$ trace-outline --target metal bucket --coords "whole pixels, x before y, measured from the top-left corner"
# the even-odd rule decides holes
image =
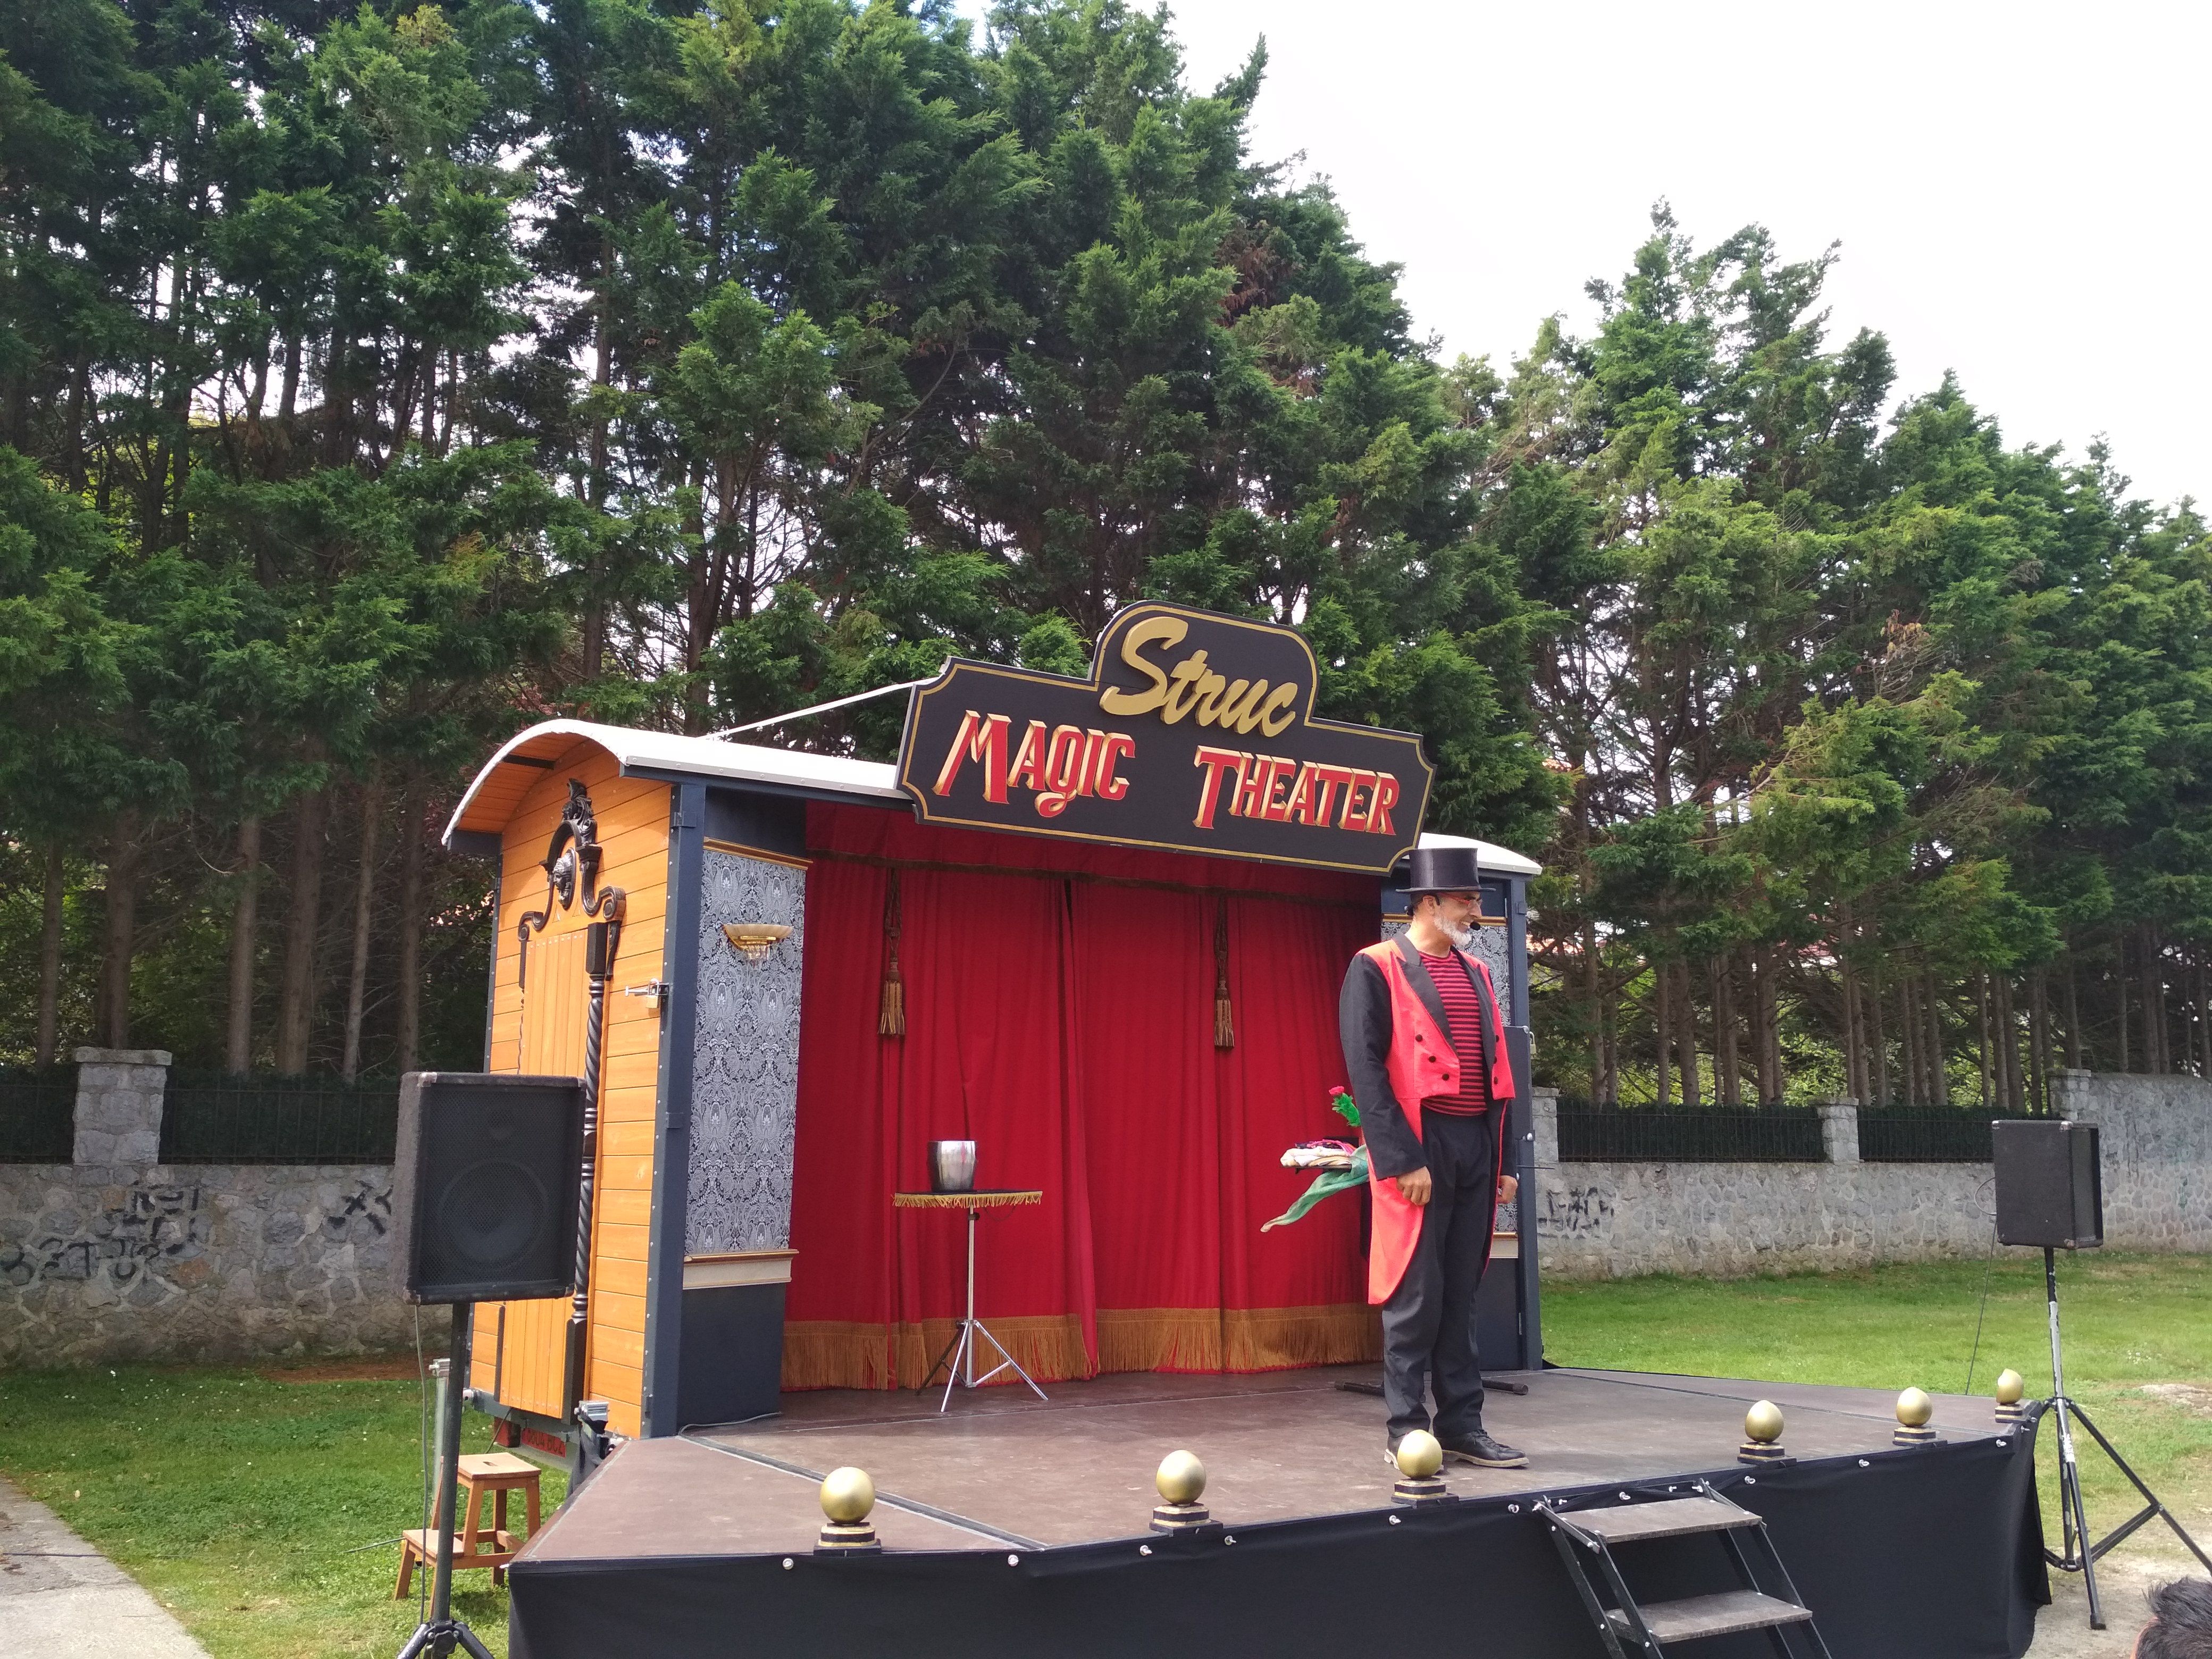
[[[930,1176],[933,1191],[941,1194],[968,1193],[974,1188],[976,1161],[975,1142],[971,1139],[933,1140],[927,1143]]]

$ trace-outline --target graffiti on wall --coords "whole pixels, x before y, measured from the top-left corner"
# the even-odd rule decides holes
[[[129,1284],[161,1262],[194,1254],[209,1241],[209,1219],[199,1186],[131,1188],[121,1204],[105,1208],[90,1225],[68,1236],[54,1234],[15,1243],[0,1241],[0,1281],[19,1286],[39,1281],[88,1280],[102,1270],[118,1284]]]
[[[1593,1237],[1608,1232],[1614,1212],[1613,1201],[1601,1187],[1590,1185],[1545,1190],[1539,1223],[1540,1233],[1556,1236]]]
[[[325,1237],[334,1242],[384,1237],[388,1232],[392,1216],[392,1188],[389,1182],[380,1187],[366,1178],[358,1180],[355,1190],[340,1200],[337,1208],[324,1214],[321,1227]]]

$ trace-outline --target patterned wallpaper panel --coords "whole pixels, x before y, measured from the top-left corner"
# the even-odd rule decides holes
[[[698,951],[698,989],[685,1248],[689,1256],[787,1247],[791,1209],[799,1052],[805,872],[797,866],[709,848],[705,852]],[[725,922],[788,924],[794,931],[757,964],[746,961],[721,933]]]

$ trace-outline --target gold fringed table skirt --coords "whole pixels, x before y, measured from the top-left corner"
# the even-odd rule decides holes
[[[892,1198],[893,1206],[899,1208],[936,1208],[972,1210],[1041,1204],[1041,1189],[988,1189],[959,1193],[895,1192]]]

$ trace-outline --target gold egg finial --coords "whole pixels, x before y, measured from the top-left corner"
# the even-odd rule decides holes
[[[1188,1449],[1177,1449],[1163,1459],[1155,1474],[1155,1485],[1162,1498],[1169,1504],[1194,1504],[1203,1495],[1206,1484],[1206,1473],[1201,1461]]]
[[[2016,1370],[2007,1369],[2002,1371],[1996,1382],[1995,1397],[2000,1405],[2016,1405],[2025,1395],[2025,1381]]]
[[[820,1484],[819,1502],[826,1520],[817,1536],[817,1553],[833,1555],[879,1552],[882,1547],[868,1518],[877,1498],[872,1478],[861,1468],[846,1466],[833,1469]]]
[[[1934,1413],[1934,1401],[1923,1389],[1911,1386],[1899,1395],[1894,1409],[1898,1425],[1893,1434],[1892,1445],[1899,1448],[1924,1447],[1939,1443],[1941,1437],[1929,1423]]]
[[[1784,1426],[1784,1413],[1772,1401],[1759,1400],[1747,1410],[1744,1421],[1746,1439],[1738,1448],[1738,1462],[1749,1464],[1778,1463],[1787,1460],[1787,1453],[1780,1443]]]
[[[1401,1474],[1411,1480],[1424,1480],[1436,1475],[1442,1468],[1443,1460],[1443,1447],[1435,1436],[1426,1431],[1414,1430],[1401,1437],[1395,1455],[1395,1462]]]
[[[1188,1531],[1210,1524],[1209,1510],[1200,1501],[1206,1486],[1206,1473],[1201,1462],[1188,1449],[1176,1449],[1163,1459],[1155,1473],[1155,1486],[1163,1501],[1152,1510],[1152,1530],[1170,1534]]]
[[[1393,1502],[1419,1507],[1453,1501],[1441,1473],[1444,1454],[1440,1441],[1430,1431],[1416,1430],[1402,1435],[1392,1455],[1400,1474],[1393,1487]]]
[[[822,1510],[830,1522],[848,1525],[860,1522],[869,1516],[877,1499],[872,1480],[865,1470],[847,1465],[832,1470],[822,1481],[819,1494]]]

